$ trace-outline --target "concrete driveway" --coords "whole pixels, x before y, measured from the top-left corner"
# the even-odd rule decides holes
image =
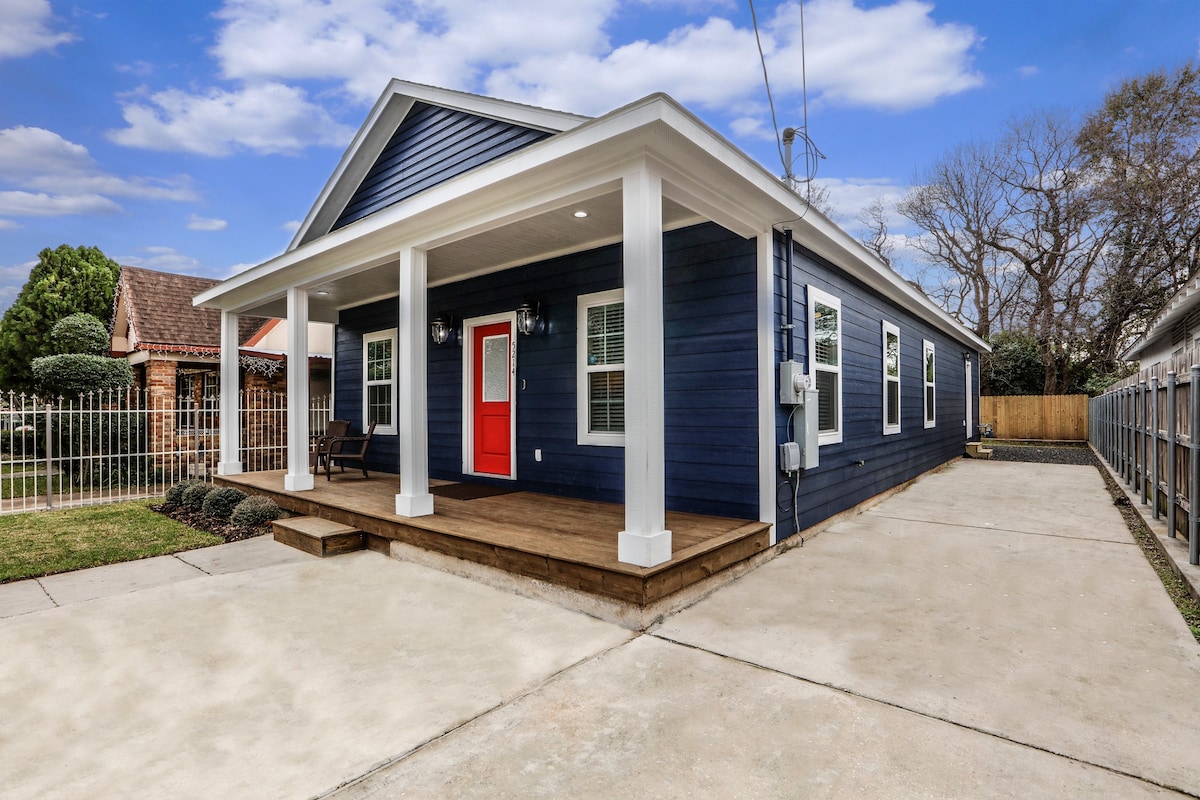
[[[289,562],[147,588],[0,620],[0,798],[347,798],[734,797],[1200,797],[1200,650],[1131,538],[1092,467],[961,461],[759,568],[642,635],[557,607],[372,553]]]

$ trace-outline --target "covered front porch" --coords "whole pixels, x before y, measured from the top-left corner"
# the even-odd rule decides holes
[[[284,471],[266,471],[216,477],[216,482],[270,497],[292,513],[330,520],[364,531],[367,547],[389,555],[394,541],[642,608],[761,553],[770,547],[770,525],[766,523],[667,511],[667,524],[673,532],[671,559],[650,568],[619,562],[614,544],[625,515],[625,506],[521,491],[466,500],[434,495],[433,514],[411,518],[398,517],[394,511],[399,475],[374,473],[368,478],[335,475],[332,481],[317,479],[310,491],[283,490]],[[430,481],[431,491],[449,482]]]

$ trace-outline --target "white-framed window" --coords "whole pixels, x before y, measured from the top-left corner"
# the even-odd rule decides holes
[[[809,362],[818,392],[818,419],[819,445],[840,443],[843,437],[842,424],[842,320],[840,300],[816,287],[809,285],[807,289],[808,311],[808,344]]]
[[[577,413],[578,443],[582,445],[623,446],[625,442],[625,322],[623,288],[579,296],[577,303],[577,372],[578,408]]]
[[[901,432],[901,408],[900,332],[898,326],[882,320],[882,361],[883,387],[882,403],[883,435],[897,434]]]
[[[397,435],[396,403],[396,328],[364,334],[363,339],[363,425],[365,430],[372,422],[376,423],[375,434]]]
[[[924,394],[924,428],[930,428],[936,425],[935,347],[934,343],[928,340],[923,340],[922,347],[922,359]]]

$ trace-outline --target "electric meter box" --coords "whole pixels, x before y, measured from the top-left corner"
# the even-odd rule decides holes
[[[784,361],[779,364],[779,402],[784,405],[802,405],[804,401],[804,392],[809,383],[808,376],[804,373],[802,363],[794,361]]]

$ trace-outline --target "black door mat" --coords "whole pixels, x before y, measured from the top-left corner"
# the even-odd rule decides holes
[[[457,500],[471,500],[514,493],[517,489],[474,483],[453,483],[430,488],[430,493],[440,497]]]

